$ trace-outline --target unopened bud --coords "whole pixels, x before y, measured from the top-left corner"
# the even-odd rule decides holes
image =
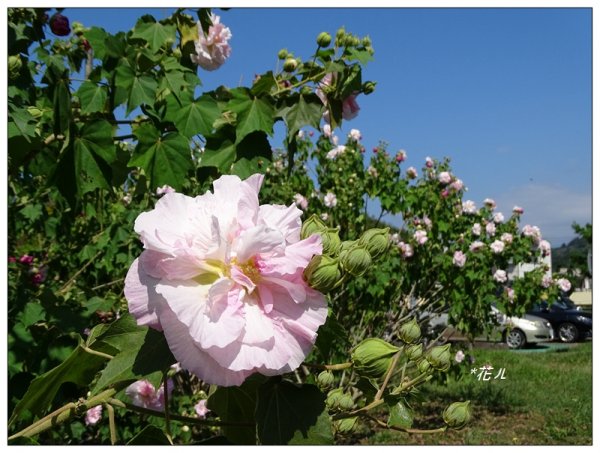
[[[288,72],[292,72],[297,68],[298,64],[297,60],[293,58],[287,58],[284,62],[283,67],[284,71]]]
[[[423,353],[423,346],[420,342],[419,344],[414,344],[407,347],[405,351],[409,360],[415,361],[421,357]]]
[[[59,13],[56,13],[51,17],[49,22],[52,33],[58,36],[64,36],[69,35],[70,31],[69,21],[67,17]]]
[[[421,336],[421,330],[415,318],[412,319],[412,320],[402,325],[399,330],[398,335],[403,342],[408,344],[412,344],[417,342]]]
[[[458,430],[464,428],[471,418],[471,414],[470,401],[465,402],[455,402],[449,405],[444,411],[443,416],[444,421],[450,428]]]
[[[180,48],[179,47],[175,47],[173,50],[173,56],[178,59],[181,59],[182,53]]]
[[[278,58],[281,60],[285,60],[287,58],[288,54],[288,53],[287,49],[281,49],[278,53]]]
[[[335,380],[334,376],[332,372],[328,370],[325,370],[318,375],[316,380],[318,387],[322,390],[326,390],[332,387],[335,381]]]
[[[450,351],[450,344],[447,344],[443,346],[438,346],[434,347],[428,352],[426,357],[431,366],[437,370],[444,371],[448,370],[452,362],[452,359]]]
[[[325,403],[330,409],[335,409],[339,408],[339,403],[340,399],[343,395],[343,391],[340,387],[335,389],[331,390],[327,395]]]
[[[336,38],[339,39],[340,39],[345,36],[346,32],[344,28],[342,27],[338,29],[336,33]]]
[[[357,36],[352,36],[350,41],[350,45],[355,47],[360,45],[361,41]]]
[[[301,231],[301,238],[305,239],[312,235],[312,234],[326,232],[328,229],[327,225],[320,219],[317,215],[313,214],[302,224]]]
[[[83,34],[85,31],[85,29],[82,23],[76,21],[72,23],[72,29],[73,33],[79,36],[83,35]]]
[[[365,95],[368,95],[374,92],[375,90],[376,83],[371,81],[368,81],[363,84],[362,90]]]
[[[365,46],[371,46],[372,44],[372,43],[371,39],[367,36],[362,39],[362,45]]]
[[[339,398],[338,405],[341,410],[347,411],[351,410],[354,406],[354,402],[352,398],[349,394],[344,394]]]
[[[392,361],[393,356],[401,349],[378,338],[369,338],[364,340],[351,351],[351,358],[356,372],[363,376],[377,378],[383,376],[387,371]]]
[[[424,358],[423,358],[417,362],[417,367],[420,373],[426,373],[432,369],[431,364]]]
[[[355,246],[355,247],[340,253],[340,261],[343,268],[349,273],[354,276],[359,276],[363,274],[368,270],[372,263],[372,259],[371,256],[366,248],[361,246]]]
[[[317,40],[317,44],[321,47],[327,47],[330,45],[332,38],[330,34],[326,32],[322,32],[318,35]]]
[[[305,96],[312,94],[313,90],[311,87],[305,85],[301,88],[300,93]]]
[[[14,79],[18,78],[20,72],[23,64],[20,55],[12,55],[8,57],[8,71],[9,79],[13,80]]]
[[[346,434],[350,433],[354,431],[357,425],[358,417],[352,417],[348,418],[345,418],[333,421],[333,426],[337,432]]]
[[[363,233],[359,240],[359,244],[367,249],[372,258],[374,259],[384,254],[389,245],[389,228],[372,228]]]
[[[341,241],[338,234],[339,228],[329,228],[324,232],[320,232],[323,246],[323,254],[332,256],[336,255],[341,244]]]
[[[304,271],[304,278],[311,287],[321,292],[326,293],[332,290],[340,280],[342,277],[338,259],[323,255],[318,255],[313,257]]]

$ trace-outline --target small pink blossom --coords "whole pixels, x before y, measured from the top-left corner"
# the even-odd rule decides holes
[[[356,93],[350,95],[342,101],[342,118],[345,120],[350,120],[356,117],[360,108],[356,100]],[[335,85],[336,74],[332,73],[328,73],[322,78],[316,91],[317,95],[325,106],[328,104],[327,97],[324,90]],[[329,111],[325,112],[325,117],[329,118]]]
[[[466,255],[461,251],[455,251],[453,257],[453,264],[458,267],[462,267],[461,268],[465,265],[466,261]]]
[[[572,286],[569,280],[565,278],[561,278],[557,280],[556,279],[556,284],[560,289],[560,290],[564,292],[568,292],[570,290]]]
[[[506,295],[510,302],[513,302],[515,298],[515,293],[513,289],[511,288],[505,288]]]
[[[506,282],[508,278],[505,270],[497,269],[499,270],[496,270],[493,276],[494,280],[495,280],[500,283],[502,283]]]
[[[440,172],[438,176],[438,181],[442,184],[446,185],[448,184],[452,181],[452,177],[450,173],[446,171],[442,171],[444,172]]]
[[[532,226],[528,224],[523,227],[522,232],[525,237],[529,237],[533,239],[534,243],[538,243],[541,239],[541,232],[538,226]]]
[[[376,178],[378,175],[377,169],[374,167],[373,166],[369,166],[366,171],[371,177]]]
[[[131,203],[132,199],[132,195],[129,193],[128,193],[122,197],[122,199],[123,203],[127,206]]]
[[[228,42],[231,38],[232,34],[229,28],[220,23],[220,17],[211,13],[211,19],[212,25],[210,26],[206,35],[202,29],[200,22],[198,22],[198,41],[195,42],[195,54],[190,54],[190,59],[196,64],[208,71],[212,71],[222,66],[231,53],[231,48]]]
[[[164,384],[160,386],[158,390],[155,389],[154,385],[147,380],[138,380],[127,387],[125,391],[126,395],[132,400],[133,405],[158,411],[164,410]],[[169,397],[173,389],[171,382],[168,382]]]
[[[496,227],[494,223],[490,222],[486,224],[486,231],[487,235],[492,236],[494,236],[496,232]]]
[[[487,198],[484,200],[484,204],[489,208],[493,210],[496,206],[496,202],[492,199],[491,198]]]
[[[345,152],[346,148],[347,147],[343,145],[339,145],[329,151],[326,155],[326,159],[333,160]]]
[[[551,251],[551,244],[546,240],[541,240],[539,243],[538,247],[542,254],[542,256],[546,256],[550,255]]]
[[[329,218],[329,214],[327,213],[322,213],[320,216],[320,217],[323,221],[327,221]]]
[[[407,155],[406,151],[402,150],[399,150],[397,153],[395,158],[397,163],[400,163],[406,160],[407,156]]]
[[[425,162],[425,166],[428,168],[432,168],[434,164],[433,160],[429,157],[426,157]]]
[[[464,188],[464,184],[462,180],[460,179],[455,179],[450,185],[451,188],[457,192],[463,189]]]
[[[514,206],[512,212],[517,215],[522,215],[524,213],[524,209],[523,208],[518,206]]]
[[[482,231],[481,226],[481,224],[477,223],[476,223],[472,226],[471,230],[472,234],[476,236],[480,236]]]
[[[331,208],[335,207],[337,204],[337,198],[335,194],[331,192],[328,192],[324,197],[323,201],[326,207]]]
[[[196,413],[199,418],[202,419],[206,418],[207,413],[211,411],[207,407],[207,401],[208,400],[204,399],[198,402],[194,407]]]
[[[449,189],[444,188],[440,193],[440,194],[442,198],[447,198],[450,194],[451,193],[447,190]]]
[[[468,249],[472,252],[476,252],[484,249],[485,248],[485,244],[483,242],[479,241],[473,241]]]
[[[500,238],[505,244],[509,244],[512,243],[513,239],[513,235],[509,233],[506,232],[502,234]]]
[[[26,254],[19,258],[19,263],[23,264],[30,265],[33,263],[34,259],[34,257]]]
[[[504,242],[503,242],[499,240],[495,240],[490,246],[491,250],[496,254],[502,253],[504,250],[505,246]]]
[[[502,223],[505,219],[503,214],[500,212],[496,212],[493,217],[493,221],[498,224]]]
[[[308,200],[302,195],[298,193],[297,192],[294,196],[294,200],[295,204],[303,210],[306,210],[308,206]]]
[[[461,350],[460,350],[456,352],[454,359],[457,363],[461,363],[465,358],[465,355],[463,351]]]
[[[471,200],[467,200],[462,203],[462,212],[466,214],[474,214],[478,211],[477,210],[475,203]]]
[[[413,256],[414,252],[412,245],[403,242],[399,242],[398,246],[404,258],[408,258],[412,256]]]
[[[157,188],[156,191],[156,195],[164,195],[170,193],[174,193],[175,191],[175,189],[170,186],[165,184],[165,185],[162,186]]]
[[[359,130],[357,129],[351,129],[348,135],[348,139],[349,138],[355,142],[359,142],[362,138],[362,136]]]
[[[11,263],[16,263],[17,261],[16,257],[12,256],[9,256],[8,258],[8,262]]]
[[[542,278],[541,282],[541,286],[544,288],[549,288],[554,282],[553,278],[552,277],[548,275],[544,275]]]
[[[397,233],[393,233],[390,237],[390,241],[394,244],[398,246],[400,243],[400,235]]]
[[[303,130],[299,130],[297,134],[298,139],[302,140],[305,136],[305,132]]]
[[[102,416],[102,409],[103,411],[102,405],[97,405],[87,410],[84,418],[86,426],[93,426],[97,424],[100,420]]]
[[[433,225],[431,219],[426,215],[424,215],[422,219],[422,221],[425,226],[427,230],[431,230],[431,229]]]
[[[343,100],[342,105],[342,116],[344,120],[350,120],[354,118],[358,115],[360,108],[356,100],[356,94],[352,94]]]
[[[312,349],[317,336],[317,331],[327,318],[327,302],[324,295],[310,287],[303,278],[303,273],[313,256],[322,254],[322,246],[319,234],[301,241],[300,235],[302,211],[293,204],[289,206],[259,204],[258,195],[264,176],[256,174],[244,180],[232,175],[225,175],[212,182],[214,190],[193,198],[179,193],[169,193],[159,199],[154,209],[139,215],[135,222],[135,230],[140,236],[144,246],[141,256],[134,261],[126,277],[124,290],[130,312],[139,323],[163,331],[168,345],[176,360],[206,383],[224,386],[238,386],[250,375],[257,373],[268,376],[280,375],[295,370]],[[146,386],[133,391],[133,396],[144,395],[148,405],[153,401],[150,389]]]
[[[427,242],[428,238],[427,236],[427,232],[423,230],[416,230],[413,236],[415,240],[419,245],[423,245]]]
[[[409,179],[413,179],[417,178],[418,175],[417,170],[416,168],[411,166],[406,170],[406,174]]]
[[[323,126],[323,135],[326,137],[330,138],[332,135],[331,125],[329,123],[325,123]]]

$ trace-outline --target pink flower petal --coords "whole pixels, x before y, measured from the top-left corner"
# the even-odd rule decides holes
[[[287,207],[282,205],[264,205],[260,206],[258,216],[258,224],[263,224],[282,233],[288,243],[293,243],[300,240],[301,221],[302,211],[293,204]]]
[[[155,287],[159,280],[151,277],[144,272],[140,270],[138,258],[132,264],[125,278],[124,293],[127,299],[129,311],[136,319],[138,325],[146,325],[161,331],[161,325],[156,314],[157,307],[164,299],[155,291]]]
[[[240,236],[234,241],[233,248],[236,252],[237,262],[242,263],[247,261],[254,256],[261,253],[283,251],[285,245],[284,238],[278,230],[273,229],[260,225],[241,232]]]

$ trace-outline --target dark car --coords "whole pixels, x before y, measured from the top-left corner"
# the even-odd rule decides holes
[[[578,307],[568,298],[561,298],[554,301],[550,306],[546,301],[535,305],[528,313],[543,318],[549,321],[555,332],[555,337],[564,342],[571,343],[585,338],[592,335],[592,313],[582,310]]]

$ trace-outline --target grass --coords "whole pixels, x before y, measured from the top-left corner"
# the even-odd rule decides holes
[[[473,420],[464,430],[428,435],[417,435],[385,430],[373,430],[360,442],[366,444],[441,445],[592,445],[592,343],[588,341],[568,348],[554,348],[542,354],[535,349],[515,352],[504,349],[474,349],[472,353],[476,360],[473,368],[481,367],[486,362],[494,367],[492,379],[488,381],[478,381],[475,375],[465,375],[458,381],[452,381],[447,384],[428,384],[424,389],[425,402],[415,404],[415,428],[434,428],[442,425],[441,415],[445,407],[453,401],[470,400],[473,410]],[[497,370],[502,367],[506,369],[505,380],[493,380]]]

